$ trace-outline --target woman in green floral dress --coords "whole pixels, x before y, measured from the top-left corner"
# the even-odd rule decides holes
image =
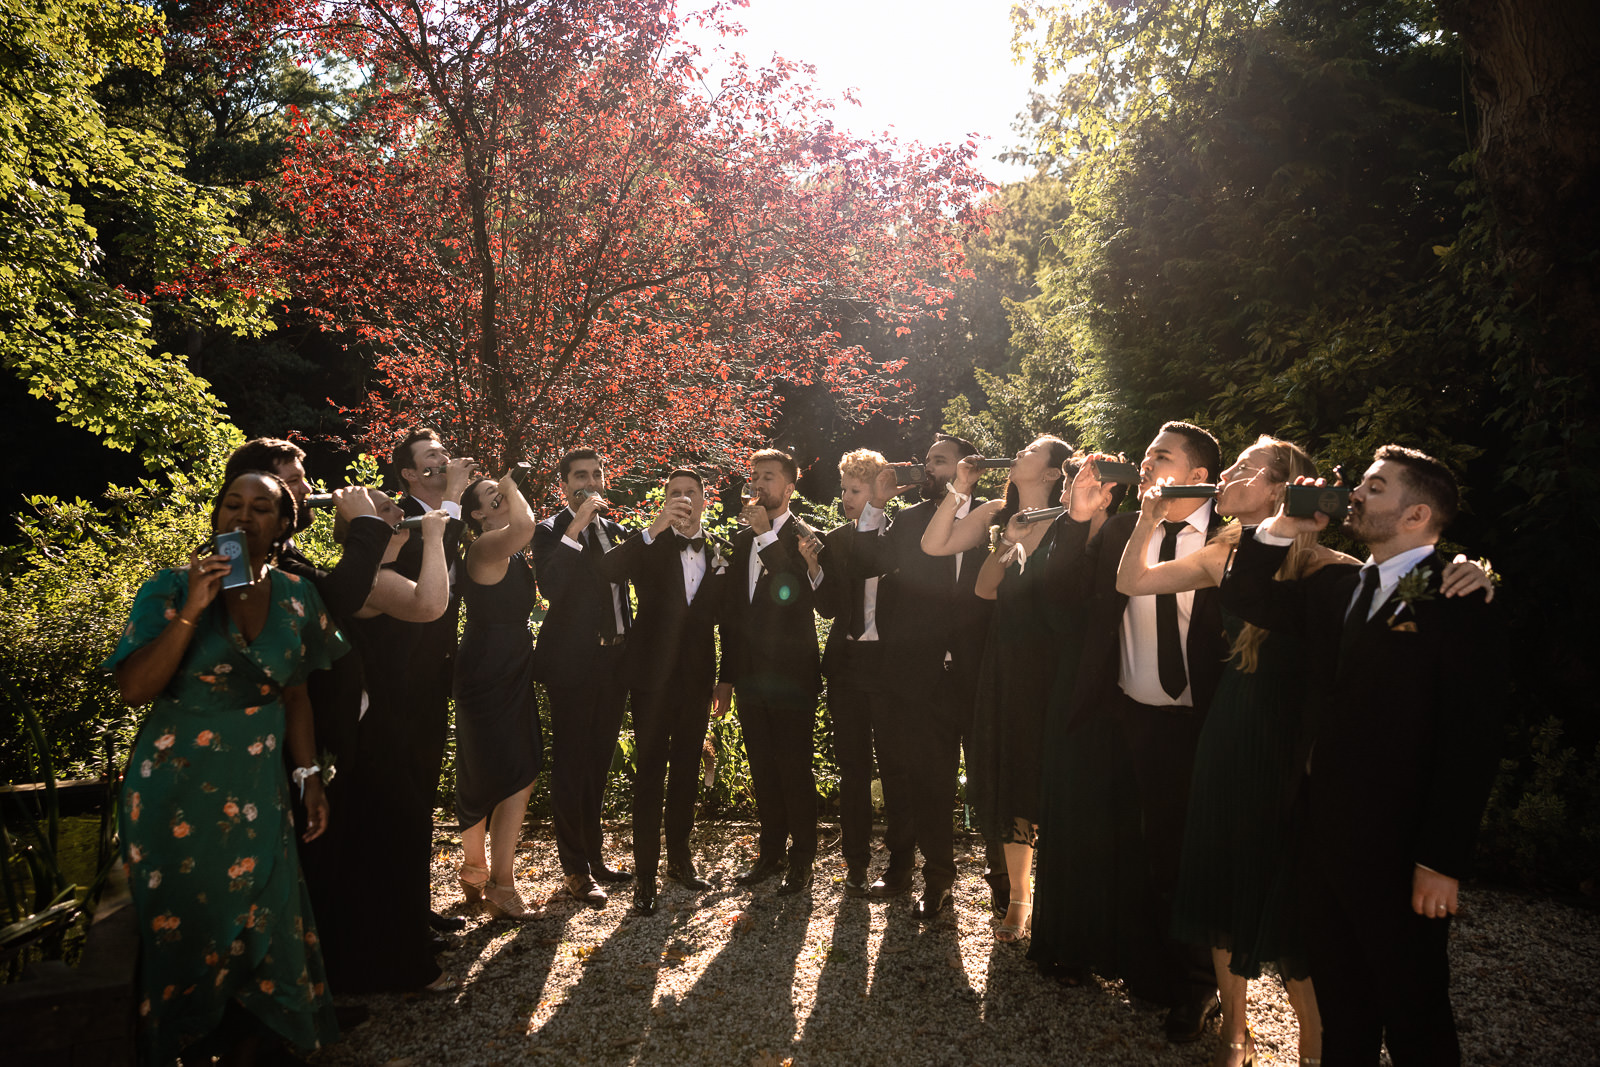
[[[337,1029],[294,843],[289,790],[278,745],[288,745],[305,795],[308,841],[326,828],[329,810],[316,772],[306,677],[346,650],[313,587],[269,565],[279,546],[293,529],[294,501],[282,483],[270,475],[246,474],[227,484],[213,511],[214,531],[244,530],[253,582],[247,586],[221,590],[230,563],[221,555],[191,556],[187,569],[163,570],[140,588],[120,644],[108,661],[128,705],[151,704],[134,746],[121,795],[120,834],[141,936],[141,1062],[168,1065],[182,1053],[245,1058],[264,1040],[282,1039],[309,1050],[337,1036]]]

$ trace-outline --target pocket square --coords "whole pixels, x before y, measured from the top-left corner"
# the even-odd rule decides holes
[[[1419,631],[1415,622],[1410,620],[1399,621],[1395,620],[1391,620],[1389,626],[1390,632],[1398,632],[1415,633]]]

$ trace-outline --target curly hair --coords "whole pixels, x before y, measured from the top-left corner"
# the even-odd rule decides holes
[[[887,465],[887,460],[880,452],[866,449],[857,449],[842,455],[837,468],[842,476],[852,478],[869,484],[875,481],[879,474]]]

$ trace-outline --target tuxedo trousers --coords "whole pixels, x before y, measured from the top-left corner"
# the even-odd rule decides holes
[[[748,758],[759,823],[759,856],[767,862],[786,854],[791,865],[810,866],[817,851],[817,794],[812,762],[815,695],[796,688],[785,688],[779,696],[769,686],[736,686],[734,699]]]
[[[709,720],[711,685],[687,686],[676,670],[663,688],[631,691],[631,702],[635,744],[636,774],[633,791],[633,844],[636,875],[642,882],[655,879],[659,865],[664,808],[665,837],[669,864],[692,865],[689,842],[701,773],[700,759]]]
[[[1151,916],[1159,942],[1168,945],[1170,1002],[1175,1005],[1193,1003],[1216,994],[1216,980],[1209,947],[1183,943],[1172,937],[1173,900],[1178,879],[1193,767],[1203,718],[1190,707],[1144,705],[1121,694],[1116,714],[1132,763],[1141,820],[1141,844],[1157,913]]]
[[[1463,1061],[1449,996],[1448,932],[1450,920],[1421,917],[1411,909],[1412,869],[1396,866],[1366,871],[1337,870],[1313,837],[1301,864],[1301,882],[1309,898],[1305,916],[1309,963],[1323,1025],[1323,1061],[1326,1067],[1376,1067],[1383,1045],[1395,1067],[1457,1067]],[[1307,790],[1315,804],[1315,774],[1307,780]],[[1350,832],[1360,833],[1359,824],[1350,824]]]
[[[594,867],[603,866],[601,820],[605,788],[627,702],[627,689],[623,669],[623,645],[600,647],[591,675],[576,684],[545,683],[550,702],[552,762],[550,777],[551,799],[558,857],[565,876],[587,876]]]
[[[836,646],[838,663],[828,681],[828,704],[834,752],[840,776],[839,793],[842,853],[849,868],[865,871],[870,862],[873,806],[871,788],[875,767],[882,785],[885,810],[885,843],[890,853],[889,874],[909,876],[914,869],[916,840],[910,779],[906,763],[906,740],[903,736],[903,695],[892,691],[886,681],[884,646],[881,641],[844,641]]]
[[[947,825],[951,822],[951,793],[959,779],[962,755],[966,753],[968,767],[972,764],[977,723],[977,697],[982,648],[965,650],[961,658],[946,658],[941,651],[915,671],[917,679],[934,687],[926,697],[929,721],[912,727],[920,733],[914,742],[932,761],[928,773],[941,775],[940,782],[929,782],[927,787],[940,789],[942,817]],[[1003,844],[985,834],[985,881],[1005,898],[1010,896],[1009,874],[1005,861]],[[953,836],[948,883],[934,883],[943,889],[954,884]],[[923,847],[924,860],[932,862],[925,843]],[[935,732],[923,737],[920,731],[925,728]],[[919,845],[922,824],[919,820]]]

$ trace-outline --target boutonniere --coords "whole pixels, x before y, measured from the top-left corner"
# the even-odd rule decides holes
[[[1431,584],[1433,573],[1431,567],[1421,566],[1415,568],[1403,577],[1397,585],[1391,597],[1398,603],[1388,620],[1388,629],[1398,632],[1417,632],[1417,624],[1411,619],[1401,619],[1401,614],[1409,609],[1414,613],[1414,603],[1435,599]]]
[[[708,540],[707,546],[710,550],[710,564],[714,572],[720,573],[726,570],[728,566],[728,560],[723,554],[724,544],[719,541]]]

